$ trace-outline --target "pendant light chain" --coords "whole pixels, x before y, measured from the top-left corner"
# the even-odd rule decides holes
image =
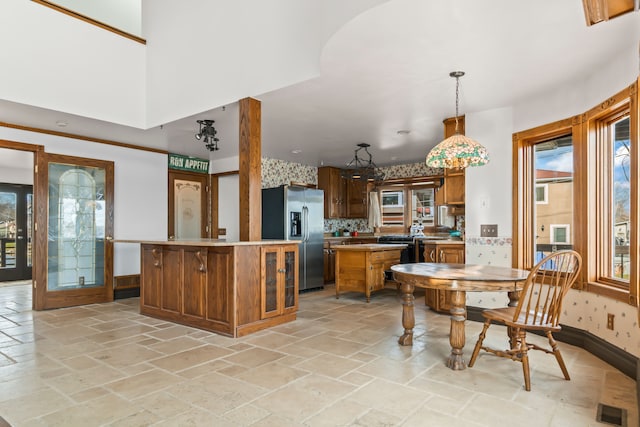
[[[456,93],[455,114],[455,134],[459,133],[458,121],[459,103],[459,76],[457,75],[455,76],[456,80]]]

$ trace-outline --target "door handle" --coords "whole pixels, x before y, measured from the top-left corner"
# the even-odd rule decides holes
[[[110,242],[114,240],[112,236],[106,236],[105,239],[106,240]]]

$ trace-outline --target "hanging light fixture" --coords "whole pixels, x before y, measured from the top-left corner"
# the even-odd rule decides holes
[[[375,183],[381,183],[384,179],[385,175],[372,160],[372,155],[369,153],[368,148],[371,144],[363,143],[357,143],[358,148],[354,151],[354,158],[346,165],[347,169],[344,169],[341,175],[345,178],[362,181],[363,183],[371,181]],[[369,159],[360,158],[358,153],[363,149]]]
[[[481,166],[489,163],[489,157],[486,148],[474,140],[459,133],[458,121],[459,93],[459,80],[465,73],[461,71],[450,72],[450,76],[456,78],[456,104],[455,127],[455,133],[441,142],[435,147],[430,152],[426,158],[426,165],[430,167],[445,168],[465,168],[471,166]]]
[[[219,140],[216,136],[217,132],[213,126],[214,120],[197,120],[200,126],[199,132],[194,136],[198,140],[203,140],[206,148],[210,151],[216,151],[219,149],[218,144]]]

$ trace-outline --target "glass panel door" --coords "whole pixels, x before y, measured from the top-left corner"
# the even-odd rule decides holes
[[[31,249],[32,219],[32,185],[0,184],[0,281],[30,280],[32,273],[31,264],[32,260]]]
[[[39,165],[39,182],[47,181],[39,186],[40,193],[46,200],[47,213],[38,212],[37,223],[45,228],[46,242],[43,246],[46,262],[45,277],[36,278],[35,295],[35,309],[53,308],[109,301],[113,300],[112,275],[113,249],[112,239],[113,221],[113,163],[103,161],[56,155],[45,155]]]

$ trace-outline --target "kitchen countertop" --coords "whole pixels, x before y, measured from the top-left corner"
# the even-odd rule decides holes
[[[248,241],[227,241],[224,239],[206,239],[192,239],[160,240],[155,241],[151,240],[135,240],[115,239],[113,243],[126,243],[149,244],[167,245],[176,246],[245,246],[266,245],[270,245],[294,243],[300,243],[300,241],[286,240],[270,240]]]
[[[370,251],[372,252],[377,251],[386,251],[402,249],[406,248],[408,246],[405,244],[375,244],[364,244],[344,245],[340,245],[335,247],[336,250],[347,251],[361,251],[359,252]]]

